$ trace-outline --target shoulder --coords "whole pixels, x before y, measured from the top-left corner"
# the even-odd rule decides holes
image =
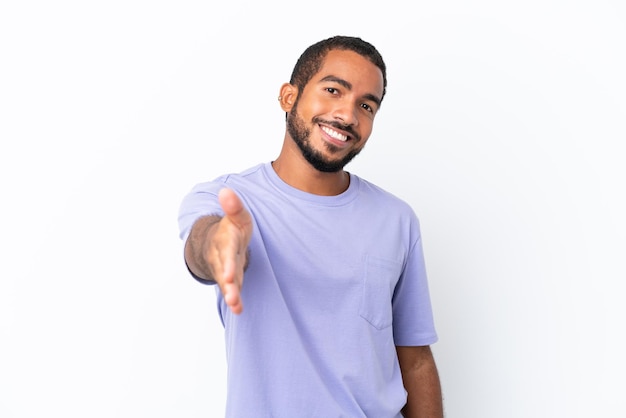
[[[216,193],[220,189],[224,187],[230,187],[236,190],[239,187],[244,186],[249,183],[258,181],[259,174],[262,170],[264,164],[259,164],[239,172],[233,172],[220,175],[211,180],[198,183],[193,187],[192,192],[196,192],[211,191]]]
[[[379,205],[392,210],[409,213],[414,213],[412,206],[405,200],[383,188],[367,180],[352,174],[353,179],[358,182],[360,197],[370,200],[374,204]]]

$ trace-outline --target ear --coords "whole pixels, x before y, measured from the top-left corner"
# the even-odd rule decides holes
[[[281,107],[285,112],[289,112],[293,107],[293,106],[296,101],[298,94],[298,88],[288,83],[284,83],[281,87],[280,92],[278,99]]]

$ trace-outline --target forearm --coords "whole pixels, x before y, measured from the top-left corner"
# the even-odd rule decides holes
[[[407,418],[439,418],[443,417],[443,410],[440,384],[436,369],[428,367],[424,367],[425,370],[416,371],[413,378],[407,379],[410,381],[404,384],[408,393],[407,404],[403,410],[403,416]]]
[[[403,416],[407,418],[443,418],[443,405],[440,381],[436,365],[429,347],[419,347],[423,353],[418,360],[413,358],[399,347],[398,353],[399,355],[404,385],[407,392],[407,403],[402,411]]]
[[[199,279],[205,281],[214,282],[215,280],[206,256],[207,252],[207,246],[210,241],[219,222],[222,218],[216,215],[199,218],[194,224],[185,244],[184,255],[185,261],[191,273]]]

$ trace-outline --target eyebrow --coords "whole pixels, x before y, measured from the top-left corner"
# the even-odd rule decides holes
[[[326,81],[334,82],[344,87],[349,90],[352,90],[352,84],[345,80],[338,77],[331,75],[329,75],[324,77],[319,81],[324,82],[328,82]],[[373,94],[365,94],[364,98],[373,102],[378,106],[379,108],[382,100]]]

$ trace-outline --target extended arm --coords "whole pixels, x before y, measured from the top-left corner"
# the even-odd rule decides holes
[[[405,388],[408,393],[407,403],[402,411],[404,417],[409,418],[443,418],[443,405],[440,382],[435,362],[431,350],[429,346],[419,346],[411,347],[397,346],[396,348],[404,384]]]
[[[185,260],[192,273],[202,279],[216,282],[220,288],[226,303],[235,314],[241,313],[243,306],[240,295],[241,288],[243,281],[243,274],[248,262],[248,253],[247,249],[252,233],[252,225],[251,216],[235,193],[228,189],[222,189],[219,194],[219,200],[225,216],[208,216],[198,219],[194,224],[185,245]]]

